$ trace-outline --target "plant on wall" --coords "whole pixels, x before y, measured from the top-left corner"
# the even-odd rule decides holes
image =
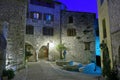
[[[103,40],[101,44],[100,45],[101,50],[102,48],[103,54],[103,76],[109,78],[111,70],[110,61],[108,48],[106,44],[106,42],[105,44]],[[108,80],[109,80],[109,79],[108,78]]]
[[[7,69],[3,70],[2,77],[7,76],[9,80],[13,79],[15,75],[14,70],[12,69],[5,70]]]
[[[67,47],[63,44],[58,44],[56,47],[56,48],[60,53],[60,59],[62,59],[62,51],[67,49]]]
[[[118,77],[118,71],[116,63],[116,61],[114,61],[114,63],[113,67],[111,71],[110,80],[119,80]]]
[[[118,68],[114,67],[113,68],[112,70],[110,64],[111,62],[109,57],[109,53],[108,48],[106,42],[105,44],[103,40],[101,44],[100,45],[101,50],[102,48],[103,54],[103,71],[102,69],[103,75],[106,79],[107,80],[118,80],[117,75],[118,74],[117,69]],[[115,67],[117,65],[114,64]]]
[[[30,56],[34,55],[29,51],[27,51],[26,47],[25,49],[25,60],[27,60]]]

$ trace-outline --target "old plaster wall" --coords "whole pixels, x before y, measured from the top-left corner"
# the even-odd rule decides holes
[[[62,14],[62,21],[61,19],[62,23],[62,43],[65,44],[66,47],[68,48],[66,58],[68,59],[66,60],[71,60],[78,61],[82,63],[88,63],[93,60],[94,62],[95,58],[95,39],[94,28],[95,14],[89,13],[76,12],[68,11],[63,11]],[[74,36],[68,36],[67,33],[67,29],[70,29],[68,28],[72,28],[76,29],[76,35]],[[85,50],[85,42],[89,42],[90,44],[90,48],[89,50]],[[72,16],[73,18],[73,23],[69,23],[69,17]],[[86,33],[83,32],[87,31],[86,32]]]

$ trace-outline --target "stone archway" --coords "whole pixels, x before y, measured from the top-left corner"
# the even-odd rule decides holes
[[[42,46],[39,51],[38,58],[41,59],[48,59],[48,54],[49,56],[48,51],[48,47],[46,46]]]
[[[37,60],[36,56],[36,52],[34,48],[31,44],[27,43],[25,43],[25,51],[28,52],[29,52],[33,55],[28,58],[28,62],[33,62],[37,61],[36,58]]]

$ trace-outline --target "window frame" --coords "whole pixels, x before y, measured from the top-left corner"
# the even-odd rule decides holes
[[[45,13],[44,15],[44,19],[46,22],[50,22],[54,21],[54,15],[52,14]],[[48,16],[52,18],[49,20],[48,21]]]
[[[26,25],[26,34],[29,35],[34,35],[34,26],[30,25]]]
[[[84,42],[85,45],[84,50],[90,50],[90,42]]]
[[[68,19],[68,23],[73,23],[73,16],[69,16]]]
[[[102,21],[103,34],[103,38],[106,38],[107,36],[107,31],[106,26],[106,22],[105,17]]]
[[[38,20],[41,20],[42,18],[42,13],[38,12],[31,11],[30,14],[30,18]],[[38,14],[38,18],[35,18],[35,14]]]
[[[76,29],[74,28],[68,28],[67,31],[67,36],[76,36]]]
[[[100,4],[101,6],[104,2],[104,0],[100,0]]]
[[[52,27],[43,27],[42,30],[43,36],[54,36],[54,28]]]

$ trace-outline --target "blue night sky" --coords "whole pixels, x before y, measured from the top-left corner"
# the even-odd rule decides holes
[[[67,6],[67,10],[73,11],[86,12],[96,13],[98,16],[97,9],[97,0],[57,0],[59,1]]]

